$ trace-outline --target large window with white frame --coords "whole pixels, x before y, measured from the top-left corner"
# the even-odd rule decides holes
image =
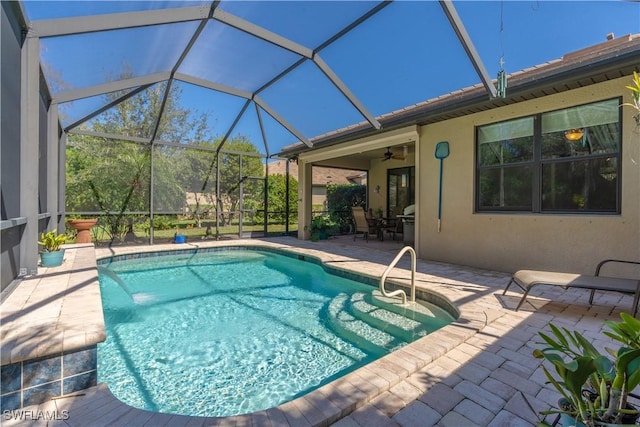
[[[542,213],[596,213],[613,214],[620,213],[620,157],[621,145],[620,98],[608,100],[477,127],[476,132],[476,212],[487,212],[513,211]]]

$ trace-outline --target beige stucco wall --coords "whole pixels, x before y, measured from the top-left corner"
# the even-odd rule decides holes
[[[622,215],[594,215],[502,214],[474,213],[474,138],[475,126],[615,97],[623,95],[625,103],[630,101],[625,85],[631,84],[631,77],[615,80],[457,119],[421,127],[417,167],[420,179],[418,199],[419,218],[416,225],[419,233],[418,251],[421,258],[481,267],[510,272],[520,269],[545,269],[588,273],[592,274],[598,261],[607,258],[640,259],[640,130],[635,128],[631,108],[623,108],[622,187]],[[434,157],[436,143],[443,140],[450,142],[450,156],[444,160],[444,167],[441,233],[437,233],[437,214],[439,161]]]

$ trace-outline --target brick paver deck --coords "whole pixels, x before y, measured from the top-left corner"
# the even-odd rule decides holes
[[[417,342],[299,399],[269,410],[235,417],[219,418],[192,417],[153,413],[132,408],[117,401],[103,383],[78,395],[60,398],[35,407],[23,408],[21,415],[29,417],[57,415],[59,419],[47,422],[49,426],[305,426],[367,427],[386,426],[422,427],[427,426],[532,426],[539,420],[538,411],[551,408],[559,396],[545,381],[539,361],[530,356],[538,341],[537,332],[547,329],[550,322],[580,331],[599,348],[612,344],[601,334],[604,319],[618,320],[620,312],[629,310],[632,296],[597,292],[594,306],[588,306],[589,290],[539,289],[517,313],[513,311],[520,297],[516,292],[501,296],[510,274],[448,264],[418,261],[418,286],[436,290],[461,307],[461,322],[439,331],[435,337]],[[350,237],[314,243],[288,238],[265,239],[267,244],[293,248],[344,268],[380,276],[402,245],[389,242],[353,242]],[[27,425],[33,426],[48,425],[45,420],[19,421],[4,412],[2,426]],[[97,249],[97,257],[149,248]],[[395,278],[407,278],[407,270],[394,270]],[[404,259],[400,267],[409,268]]]

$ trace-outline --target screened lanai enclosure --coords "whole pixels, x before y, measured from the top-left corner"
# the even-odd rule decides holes
[[[3,49],[3,65],[22,90],[2,97],[22,107],[15,120],[22,127],[11,129],[22,148],[16,155],[3,148],[3,244],[15,245],[8,255],[20,275],[35,271],[38,232],[54,228],[65,229],[68,218],[98,217],[98,225],[92,229],[95,241],[113,243],[167,242],[179,232],[198,238],[291,232],[297,230],[297,177],[268,175],[269,163],[283,147],[300,142],[312,147],[314,137],[365,121],[374,131],[381,128],[376,116],[438,93],[425,91],[425,81],[451,74],[450,70],[396,66],[405,59],[394,55],[388,34],[400,34],[407,49],[429,45],[431,55],[455,58],[461,65],[453,78],[436,91],[450,90],[481,80],[492,97],[497,93],[451,1],[416,3],[409,11],[403,3],[381,2],[3,2]],[[15,164],[19,164],[20,186],[9,189],[5,182]],[[26,165],[39,159],[39,173],[27,176]],[[3,283],[16,276],[9,269]],[[430,24],[427,32],[422,21],[428,17]],[[412,89],[398,92],[399,83]],[[446,50],[441,40],[443,33],[448,41]],[[381,61],[379,49],[387,51]]]
[[[297,215],[305,188],[298,188],[298,176],[269,173],[269,165],[287,153],[287,147],[344,142],[352,128],[372,135],[395,128],[380,125],[385,115],[467,87],[482,87],[488,99],[500,99],[508,89],[507,72],[525,69],[602,40],[605,34],[637,27],[637,9],[621,2],[610,5],[618,20],[601,20],[590,1],[577,8],[573,2],[331,1],[215,1],[25,1],[2,1],[2,288],[17,277],[37,271],[38,233],[56,228],[63,230],[71,217],[98,217],[93,238],[106,243],[149,243],[170,241],[179,232],[199,239],[295,232],[301,226]],[[578,38],[575,29],[566,25],[566,14],[589,24],[590,31]],[[296,163],[296,155],[287,155],[286,164]],[[338,130],[342,140],[331,141]]]
[[[98,227],[93,230],[96,241],[139,243],[168,240],[175,233],[189,233],[200,238],[275,232],[286,233],[297,230],[297,189],[291,187],[291,177],[268,177],[268,161],[284,146],[301,141],[311,147],[311,137],[366,120],[375,129],[381,128],[375,116],[396,107],[375,101],[354,81],[342,81],[344,44],[387,25],[386,15],[406,12],[388,2],[306,2],[304,7],[294,2],[213,2],[108,3],[62,3],[62,7],[32,2],[23,3],[31,22],[27,39],[39,49],[42,73],[66,143],[64,203],[66,217],[99,217]],[[457,56],[468,57],[466,68],[474,66],[492,95],[496,92],[451,3],[425,4],[423,13],[431,15],[440,32],[445,28],[453,43],[458,36]],[[383,80],[378,64],[370,63],[367,72],[380,75],[375,88],[393,83]]]
[[[280,233],[289,233],[289,224],[295,227],[297,219],[295,215],[296,209],[282,209],[290,201],[286,196],[291,176],[271,176],[271,187],[265,173],[264,157],[246,137],[237,136],[226,141],[225,149],[217,149],[221,142],[196,144],[191,148],[168,142],[145,143],[132,141],[126,137],[116,138],[91,131],[68,135],[66,152],[67,160],[66,205],[67,217],[99,217],[98,226],[92,230],[96,241],[139,243],[171,240],[176,233],[187,235],[191,238],[219,238],[224,235],[242,235],[271,230]],[[267,195],[270,188],[272,199],[278,198],[286,204],[270,203]],[[274,184],[282,185],[275,189]]]

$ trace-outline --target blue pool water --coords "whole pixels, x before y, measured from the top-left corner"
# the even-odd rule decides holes
[[[401,317],[372,296],[371,286],[326,273],[321,266],[274,253],[244,250],[231,250],[180,255],[160,256],[134,260],[112,262],[98,268],[108,339],[98,346],[98,380],[107,384],[116,397],[131,406],[154,411],[189,415],[226,416],[266,409],[291,400],[451,322],[453,318],[442,309],[428,304],[428,315],[407,311],[408,317]]]

